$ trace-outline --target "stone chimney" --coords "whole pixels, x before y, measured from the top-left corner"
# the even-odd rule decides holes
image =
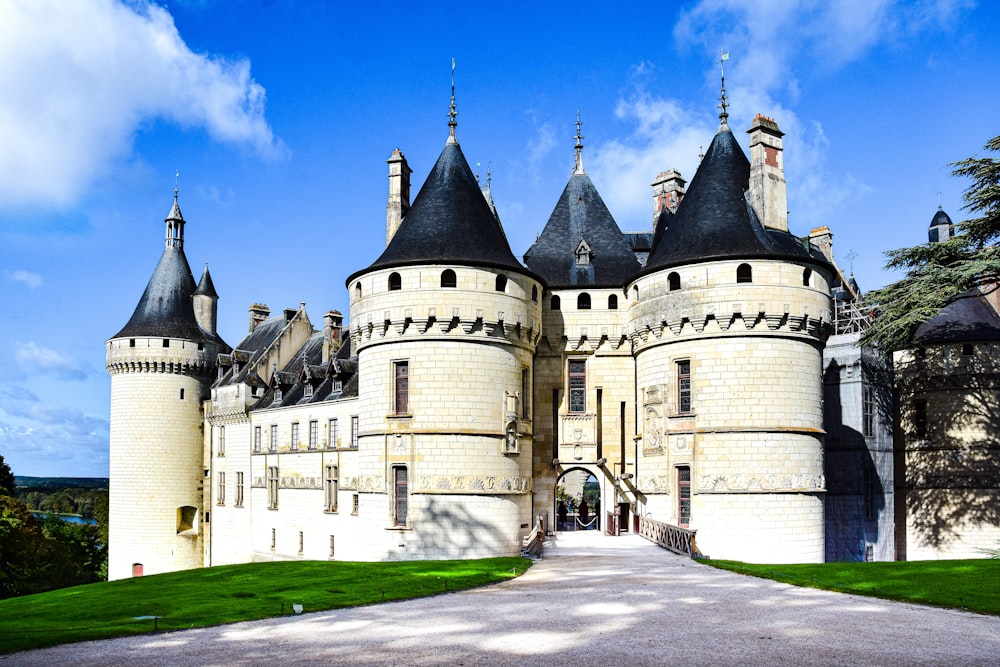
[[[410,175],[413,171],[409,168],[405,157],[397,147],[387,161],[389,168],[389,191],[386,215],[386,246],[390,242],[407,212],[410,206]]]
[[[338,310],[330,310],[324,316],[324,334],[322,352],[322,360],[324,364],[339,351],[341,336],[343,316]]]
[[[268,319],[270,312],[269,308],[265,305],[256,303],[249,308],[249,332],[253,332],[258,325]]]
[[[685,181],[679,172],[673,169],[669,169],[658,174],[652,183],[654,212],[653,217],[654,226],[659,215],[665,208],[675,214],[685,192]]]
[[[818,248],[832,265],[836,266],[833,253],[832,244],[832,234],[828,227],[822,226],[811,230],[809,236],[809,243]]]
[[[784,175],[782,138],[784,134],[773,119],[757,114],[749,131],[750,137],[750,201],[760,221],[766,228],[788,232],[787,201],[787,188]]]

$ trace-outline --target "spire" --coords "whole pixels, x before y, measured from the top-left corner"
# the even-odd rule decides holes
[[[457,124],[456,118],[458,114],[455,102],[455,59],[452,58],[451,100],[448,115],[450,119],[448,124],[450,129],[447,143],[452,144],[457,144],[456,130]]]
[[[720,105],[717,107],[721,109],[719,116],[721,122],[720,127],[720,131],[728,128],[727,120],[729,115],[727,110],[728,104],[725,88],[725,84],[724,65],[725,61],[729,59],[729,52],[725,51],[720,51],[721,83],[721,88]]]
[[[583,147],[582,140],[584,138],[581,132],[582,123],[580,117],[580,111],[577,112],[576,129],[576,133],[575,138],[576,142],[575,147],[575,163],[574,174],[581,174],[585,173],[582,160],[582,151]]]
[[[168,215],[165,219],[166,227],[165,247],[183,248],[183,230],[185,221],[179,208],[178,199],[178,192],[179,170],[175,174],[175,183],[173,203]]]

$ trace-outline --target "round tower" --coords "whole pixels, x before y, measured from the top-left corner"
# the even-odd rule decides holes
[[[215,374],[218,354],[229,349],[214,331],[216,293],[206,266],[200,287],[196,285],[183,250],[184,223],[175,192],[173,205],[165,221],[167,234],[164,251],[129,322],[106,343],[106,365],[111,377],[109,551],[109,580],[192,568],[202,566],[203,402],[209,395],[209,386]],[[195,300],[201,301],[196,315]]]
[[[444,558],[516,555],[531,520],[532,438],[530,408],[533,356],[540,325],[541,282],[517,262],[456,140],[453,114],[449,139],[426,181],[380,257],[373,264],[349,277],[351,337],[360,376],[358,428],[359,468],[359,510],[370,543],[381,558]]]
[[[646,496],[645,510],[651,518],[697,530],[697,547],[707,556],[759,562],[821,562],[824,557],[824,492],[822,385],[822,351],[831,315],[830,266],[820,253],[787,232],[783,174],[767,175],[768,170],[780,171],[780,132],[772,120],[758,117],[752,130],[769,133],[766,143],[752,136],[751,145],[768,149],[755,152],[753,169],[723,118],[721,126],[698,169],[676,215],[663,232],[644,269],[628,285],[630,330],[636,359],[637,397],[642,422],[637,479]],[[779,182],[779,192],[754,192],[754,187],[770,187]]]

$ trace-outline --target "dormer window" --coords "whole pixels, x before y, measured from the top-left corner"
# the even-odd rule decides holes
[[[314,392],[313,384],[307,382],[304,386],[304,397],[308,398],[313,396]]]
[[[593,255],[592,249],[585,240],[582,239],[574,252],[576,259],[576,264],[578,267],[583,266],[590,266]]]

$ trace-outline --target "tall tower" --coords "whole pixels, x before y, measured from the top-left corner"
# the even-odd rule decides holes
[[[518,263],[457,142],[453,96],[447,143],[409,210],[378,260],[346,280],[351,296],[351,346],[358,354],[359,392],[358,513],[366,532],[361,536],[381,559],[483,557],[517,554],[532,519],[531,500],[532,431],[527,396],[531,394],[532,363],[539,330],[541,281]]]
[[[216,293],[207,267],[197,287],[183,250],[185,221],[179,208],[175,189],[173,205],[166,219],[165,249],[129,322],[106,343],[106,367],[111,376],[109,552],[109,580],[200,567],[202,563],[202,484],[203,468],[202,401],[207,400],[219,353],[229,349],[214,330]]]

